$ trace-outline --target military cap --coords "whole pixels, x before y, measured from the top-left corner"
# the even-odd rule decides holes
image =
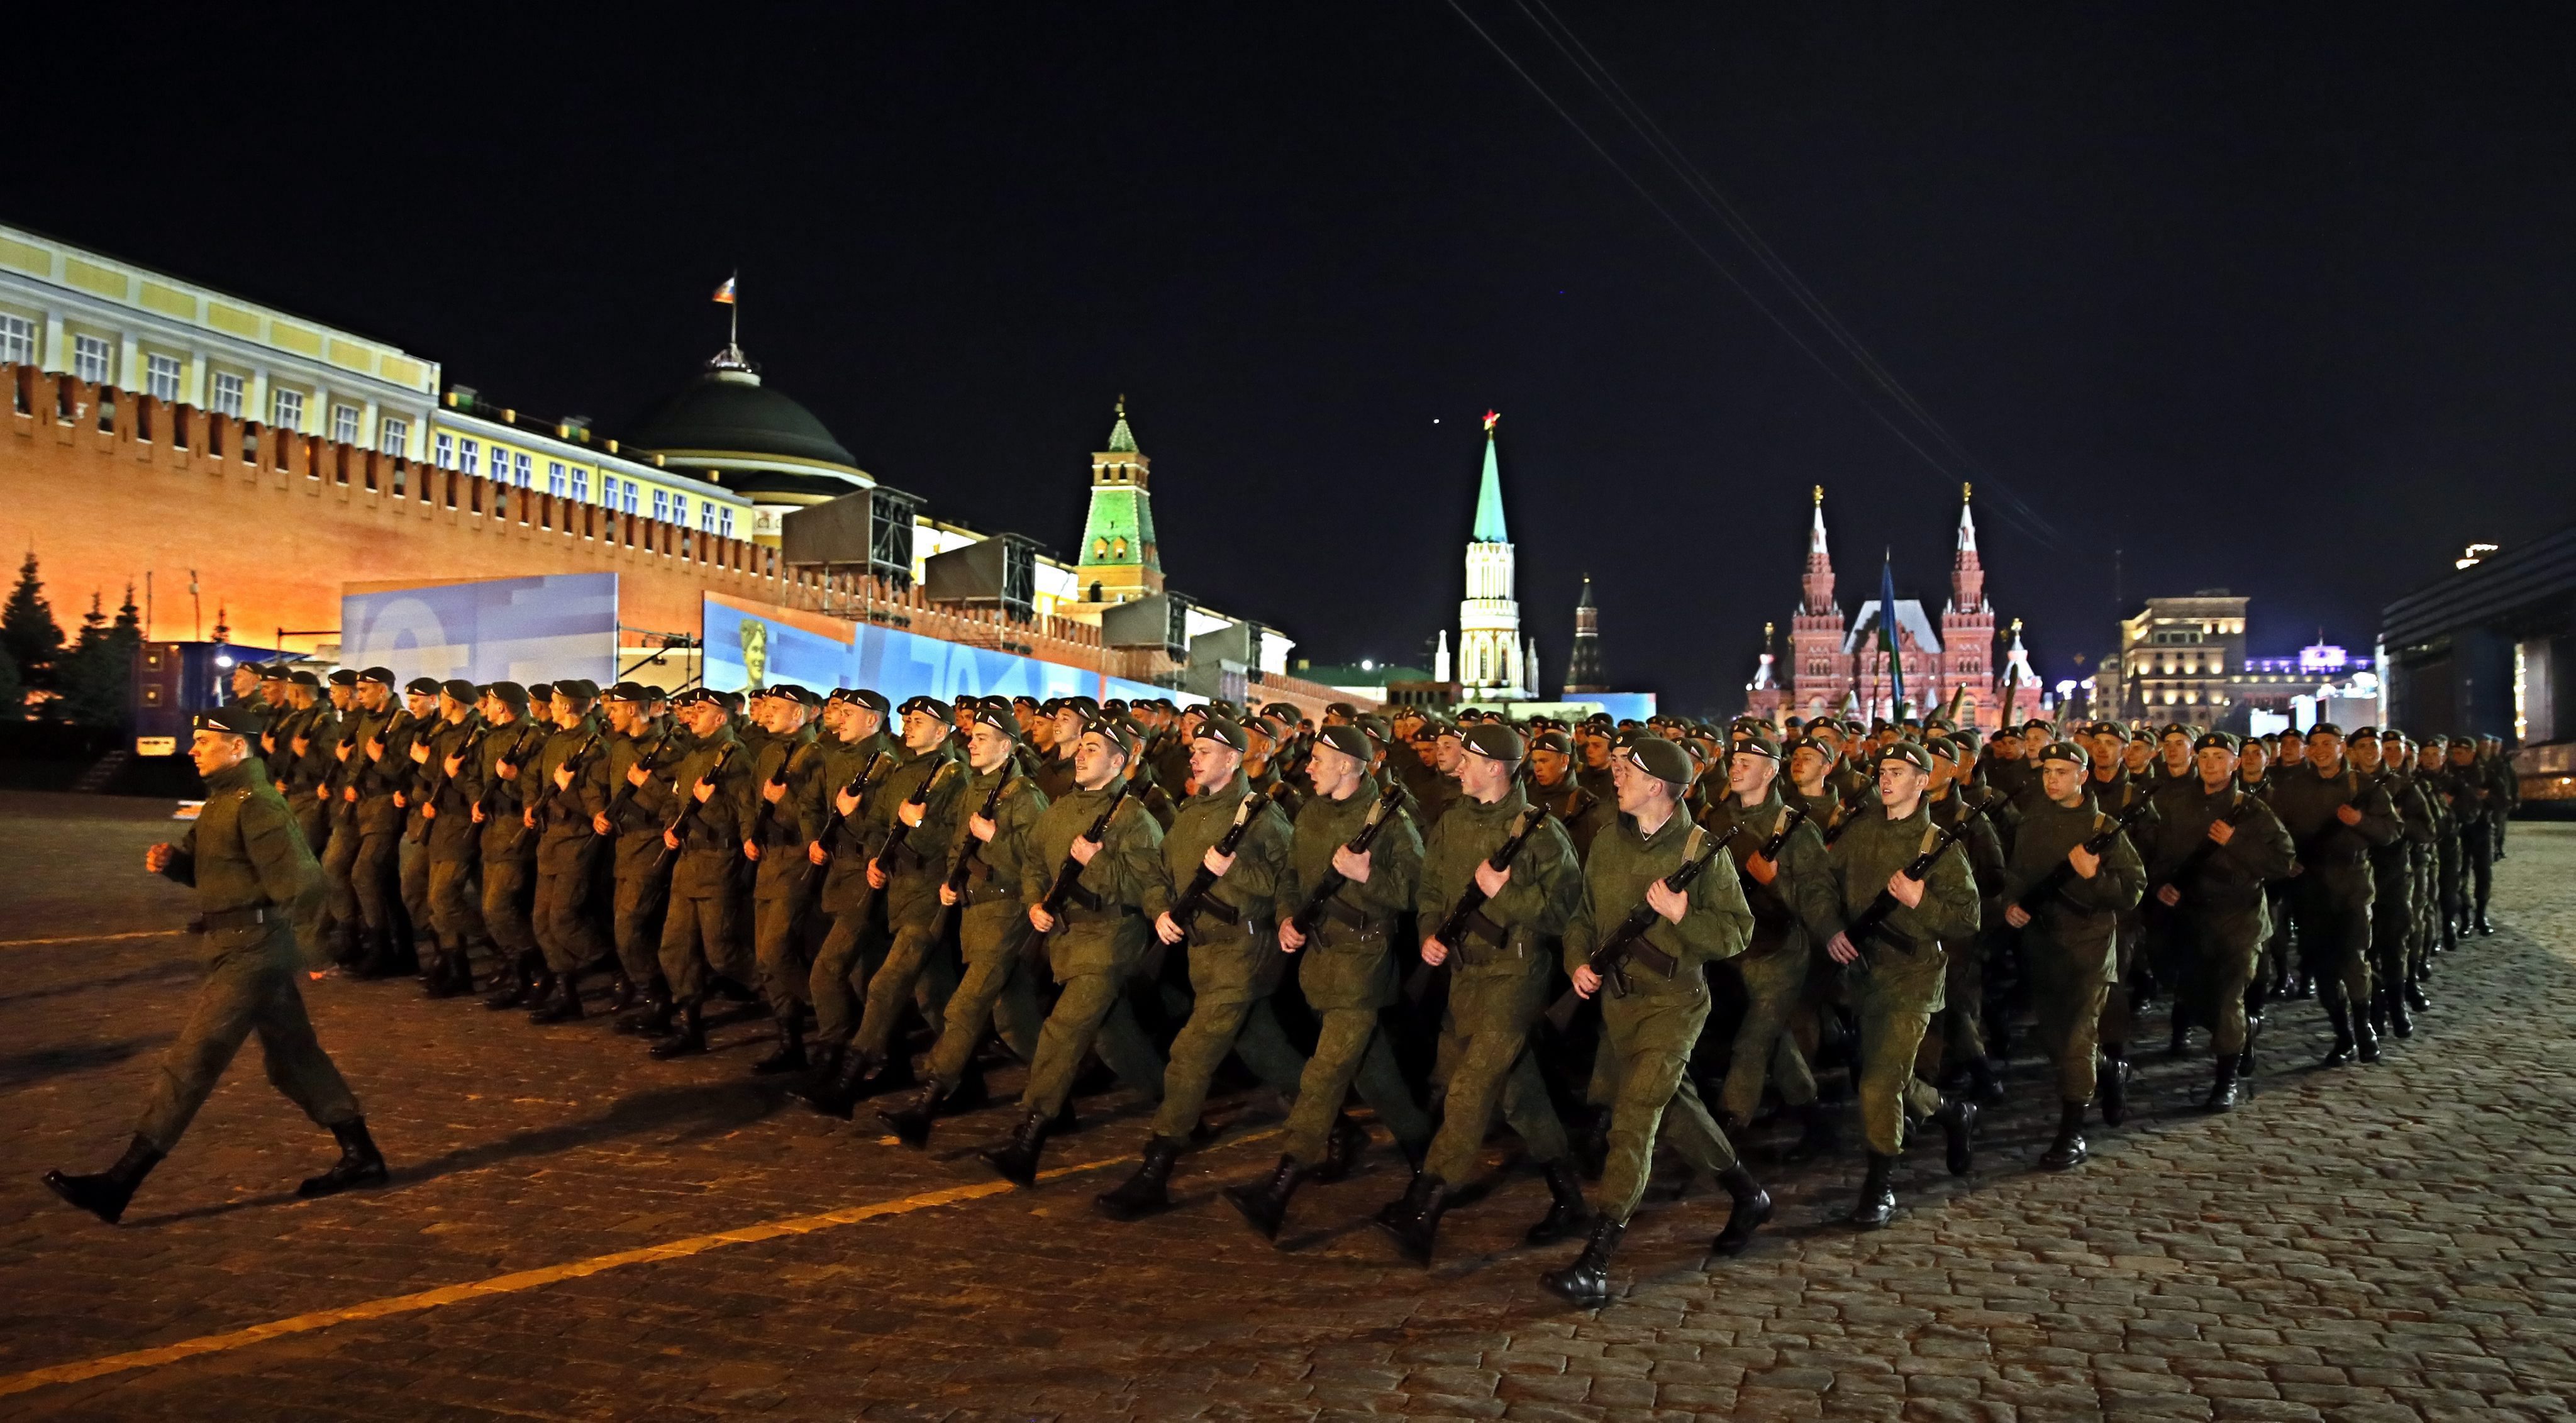
[[[1676,788],[1686,787],[1694,777],[1695,767],[1690,755],[1682,746],[1660,737],[1640,734],[1626,745],[1625,752],[1629,760],[1647,774]]]
[[[635,703],[649,700],[645,688],[632,681],[621,681],[602,691],[602,699],[613,701]]]
[[[1248,718],[1242,725],[1248,736],[1256,732],[1276,743],[1285,739],[1290,733],[1289,729],[1272,716],[1264,713]]]
[[[2500,747],[2503,739],[2497,734],[2480,734],[2477,739],[2480,743]]]
[[[1919,743],[1901,739],[1881,749],[1875,759],[1874,766],[1882,766],[1890,760],[1901,761],[1927,773],[1931,770],[1929,753]]]
[[[1931,756],[1955,762],[1962,762],[1969,759],[1969,753],[1951,736],[1935,734],[1925,739],[1924,745]]]
[[[1316,734],[1316,745],[1326,747],[1366,765],[1374,759],[1375,751],[1368,735],[1354,724],[1343,723],[1321,727]]]
[[[1278,700],[1265,705],[1262,709],[1263,715],[1282,720],[1292,726],[1304,713],[1294,704]]]
[[[1551,728],[1539,732],[1529,740],[1529,749],[1533,751],[1544,749],[1563,755],[1572,756],[1572,744],[1567,732],[1561,729]]]
[[[596,682],[584,677],[567,681],[558,681],[555,685],[555,693],[579,701],[594,701],[600,696],[600,688]]]
[[[2194,729],[2189,725],[2177,721],[2167,723],[2158,730],[2156,738],[2160,741],[2167,736],[2181,736],[2188,740],[2193,738],[2195,734]]]
[[[291,674],[289,680],[293,685],[318,689],[321,685],[320,679],[310,670],[300,669]]]
[[[1043,704],[1035,697],[1025,694],[1021,694],[1008,699],[1008,704],[1016,708],[1024,706],[1032,710],[1043,710]]]
[[[729,714],[739,715],[743,711],[746,704],[745,694],[737,691],[723,690],[715,693]]]
[[[2056,729],[2052,722],[2044,718],[2034,717],[2021,724],[2019,729],[2025,733],[2034,730],[2053,734]]]
[[[255,665],[262,681],[288,681],[291,677],[290,669],[283,662]]]
[[[1758,729],[1747,729],[1743,735],[1735,741],[1731,748],[1731,753],[1746,753],[1758,755],[1777,761],[1784,759],[1781,744]]]
[[[2082,728],[2082,734],[2097,736],[2109,736],[2124,742],[2131,738],[2129,730],[2119,722],[2110,720],[2098,720]]]
[[[1520,733],[1501,720],[1489,720],[1467,729],[1460,736],[1464,750],[1483,758],[1517,765],[1525,754],[1526,746]]]
[[[1380,745],[1392,741],[1392,729],[1387,717],[1374,713],[1365,713],[1354,719],[1353,724],[1358,726]]]
[[[1327,716],[1337,715],[1349,720],[1355,720],[1358,714],[1357,710],[1350,702],[1336,701],[1327,704],[1324,710]]]
[[[1584,717],[1580,725],[1586,731],[1597,729],[1605,731],[1616,730],[1617,722],[1605,711],[1597,711]]]
[[[1007,702],[999,709],[987,703],[978,705],[973,720],[974,725],[988,727],[1014,741],[1019,739],[1020,727]]]
[[[267,727],[267,718],[256,708],[245,705],[228,705],[196,713],[191,720],[191,731],[211,731],[251,738],[259,736]]]
[[[680,708],[708,705],[731,710],[726,697],[712,689],[701,686],[682,693],[673,699],[674,706]]]
[[[1014,699],[996,694],[989,694],[979,699],[970,699],[975,706],[994,708],[1009,713],[1014,709]]]
[[[1973,727],[1955,729],[1949,733],[1950,737],[1966,751],[1971,754],[1977,753],[1983,744],[1983,738],[1977,729]]]
[[[2405,732],[2398,728],[2392,726],[2382,729],[2380,735],[2383,740],[2391,740],[2406,741],[2411,739]]]
[[[2089,769],[2091,764],[2090,755],[2079,745],[2070,741],[2055,741],[2044,747],[2037,759],[2041,761],[2055,760],[2068,761],[2083,769]]]
[[[886,716],[890,709],[888,699],[872,688],[836,688],[828,699],[864,707],[875,712],[881,717]]]
[[[1248,743],[1243,727],[1229,718],[1211,714],[1202,718],[1192,734],[1192,740],[1204,739],[1214,741],[1238,752],[1246,751]]]
[[[497,681],[484,688],[484,694],[499,701],[515,710],[523,710],[529,705],[531,698],[530,689],[512,681]]]
[[[2450,743],[2450,738],[2443,734],[2436,733],[2426,736],[2420,744],[2439,749],[2447,750]]]
[[[1129,713],[1130,703],[1125,699],[1112,698],[1099,703],[1095,715],[1109,717],[1124,717]]]
[[[917,712],[925,714],[940,722],[947,722],[953,719],[954,709],[949,703],[928,695],[917,695],[906,700],[898,709],[900,715],[908,716]]]
[[[1089,721],[1082,727],[1081,736],[1099,735],[1124,758],[1133,758],[1138,739],[1131,725],[1117,718],[1102,716]]]
[[[2341,728],[2334,723],[2323,721],[2319,721],[2307,728],[2306,735],[2311,738],[2324,735],[2341,736]]]
[[[810,688],[795,684],[775,684],[770,690],[770,695],[775,698],[794,702],[810,710],[822,706],[822,698]]]
[[[440,690],[443,694],[460,703],[469,705],[479,699],[478,687],[467,679],[452,679],[440,685]]]
[[[1102,714],[1102,706],[1098,701],[1086,695],[1077,694],[1060,699],[1059,709],[1072,709],[1087,720]]]
[[[668,693],[661,685],[653,683],[636,684],[639,695],[638,700],[647,702],[667,701]]]
[[[391,669],[381,666],[371,666],[359,671],[356,675],[359,681],[376,683],[390,688],[395,684],[396,678]]]
[[[554,689],[553,684],[549,682],[541,682],[528,685],[526,689],[531,701],[551,700]]]
[[[438,679],[425,676],[412,678],[403,688],[407,694],[435,695],[442,690],[442,685]]]
[[[2217,748],[2233,753],[2239,751],[2239,743],[2236,737],[2223,731],[2212,730],[2201,734],[2195,741],[2194,746],[2195,751]]]
[[[1796,752],[1802,749],[1812,750],[1829,759],[1833,754],[1830,748],[1813,737],[1802,732],[1785,738],[1781,744],[1783,762],[1793,758]]]
[[[329,674],[328,680],[332,685],[354,687],[360,678],[360,673],[353,669],[339,668]]]

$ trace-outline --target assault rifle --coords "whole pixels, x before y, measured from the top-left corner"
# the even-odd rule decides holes
[[[1633,960],[1669,978],[1678,968],[1678,961],[1644,938],[1661,915],[1642,898],[1620,925],[1589,954],[1586,964],[1615,997],[1628,992],[1626,964]],[[1700,852],[1672,870],[1659,881],[1669,892],[1684,893],[1744,828],[1739,824],[1716,836],[1708,837]],[[1569,989],[1545,1014],[1550,1024],[1561,1032],[1571,1023],[1584,998],[1578,989]]]
[[[889,753],[880,748],[863,766],[859,774],[840,791],[831,804],[832,814],[829,818],[821,841],[828,858],[836,852],[842,827],[848,818],[838,812],[838,799],[844,795],[854,800],[853,816],[864,808],[863,801],[877,783],[878,770],[892,760]]]
[[[1454,959],[1472,919],[1480,914],[1489,897],[1471,876],[1454,905],[1431,936],[1446,947],[1450,954],[1442,966]],[[1507,870],[1524,844],[1549,817],[1544,807],[1532,803],[1516,818],[1507,840],[1482,862],[1497,873]],[[1418,1003],[1424,999],[1441,967],[1418,961],[1403,990],[1410,1001]]]
[[[1064,906],[1076,888],[1085,864],[1073,854],[1070,847],[1038,905],[1047,913],[1056,929],[1062,927]],[[1114,817],[1128,799],[1140,796],[1135,781],[1123,779],[1108,805],[1076,841],[1089,841],[1096,847],[1102,844]],[[1032,937],[1029,947],[1033,955],[1054,931]]]
[[[1186,938],[1219,878],[1218,874],[1202,862],[1181,895],[1168,913]],[[1236,853],[1249,830],[1257,810],[1267,803],[1268,797],[1260,792],[1245,795],[1226,831],[1213,849],[1219,857],[1230,857]]]
[[[2070,858],[2061,861],[2017,898],[2016,905],[2027,913],[2034,913],[2064,889],[2076,876],[2077,872]],[[2138,803],[2114,816],[2110,823],[2083,841],[2081,847],[2087,854],[2097,856],[2105,852],[2121,833],[2145,817],[2152,809],[2152,801],[2142,798]]]
[[[984,842],[974,841],[960,855],[943,880],[944,898],[954,899],[956,903],[944,903],[934,941],[944,939],[949,928],[960,915],[967,884],[973,864],[981,858]],[[975,817],[990,821],[995,816],[1004,793],[1017,775],[1016,767],[1007,761],[999,769],[994,785]]]
[[[1890,891],[1883,887],[1843,932],[1858,954],[1856,962],[1865,973],[1874,966],[1862,942],[1880,931],[1886,919],[1901,906]],[[1904,877],[1921,882],[1926,878],[1941,855],[1963,838],[1969,826],[1989,811],[1987,806],[1969,806],[1955,824],[1937,831],[1933,843],[1912,859],[1903,870]]]
[[[1404,794],[1401,781],[1387,786],[1370,807],[1362,824],[1344,847],[1354,854],[1365,854]],[[1327,868],[1316,887],[1287,922],[1301,937],[1312,933],[1315,921],[1326,905],[1349,881],[1339,871]]]
[[[2146,902],[2154,907],[2148,912],[2160,912],[2168,909],[2156,895],[2165,886],[2180,887],[2191,882],[2222,847],[2217,841],[2204,839],[2175,868],[2172,874],[2148,891]],[[2257,800],[2253,795],[2238,787],[2236,802],[2218,817],[2218,822],[2234,828],[2250,810]]]
[[[1832,846],[1859,817],[1858,813],[1867,798],[1876,788],[1874,781],[1867,780],[1838,803],[1834,817],[1830,824],[1822,828],[1822,839],[1827,846]]]
[[[666,827],[666,835],[684,845],[702,817],[701,812],[705,802],[697,798],[694,786],[682,793],[682,808]],[[718,777],[744,744],[738,739],[726,743],[700,779],[702,783],[714,788]],[[666,842],[656,869],[667,868],[679,853],[679,847]]]
[[[915,827],[905,826],[898,812],[887,840],[871,863],[871,868],[877,875],[890,878],[897,867],[906,834]],[[956,771],[959,763],[954,760],[946,760],[925,777],[901,805],[923,810],[936,788]]]

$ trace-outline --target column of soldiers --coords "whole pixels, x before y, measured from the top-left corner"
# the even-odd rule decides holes
[[[2334,1032],[2325,1063],[2368,1062],[2416,1030],[2436,957],[2489,928],[2488,887],[2514,785],[2496,744],[2327,725],[2251,739],[2185,725],[2023,723],[1989,739],[1944,719],[1533,724],[1330,706],[1317,725],[1293,706],[885,696],[781,684],[748,692],[410,680],[375,667],[331,675],[246,668],[262,773],[320,867],[314,939],[353,976],[417,973],[425,991],[559,1025],[603,1012],[660,1060],[705,1053],[730,1023],[754,1022],[768,1049],[749,1065],[831,1117],[870,1116],[910,1148],[989,1099],[985,1069],[1014,1057],[1028,1069],[1007,1138],[980,1155],[1000,1177],[1030,1187],[1082,1095],[1116,1085],[1157,1105],[1131,1171],[1096,1202],[1115,1221],[1168,1210],[1177,1162],[1213,1137],[1205,1106],[1227,1073],[1266,1090],[1286,1117],[1277,1164],[1222,1194],[1262,1236],[1278,1239],[1303,1188],[1351,1175],[1381,1127],[1408,1169],[1407,1186],[1371,1217],[1408,1259],[1431,1263],[1443,1217],[1487,1186],[1486,1139],[1506,1125],[1550,1197],[1527,1242],[1584,1241],[1543,1287],[1594,1306],[1661,1146],[1727,1194],[1712,1254],[1741,1252],[1774,1211],[1741,1146],[1774,1117],[1795,1131],[1778,1160],[1828,1157],[1855,1118],[1863,1168],[1850,1225],[1886,1226],[1905,1147],[1931,1130],[1953,1175],[1972,1169],[1980,1108],[2001,1100],[2014,1038],[2036,1047],[2060,1114],[2042,1169],[2081,1165],[2090,1123],[2126,1117],[2140,1007],[2169,1002],[2172,1057],[2208,1035],[2210,1112],[2237,1106],[2273,999],[2316,995]]]

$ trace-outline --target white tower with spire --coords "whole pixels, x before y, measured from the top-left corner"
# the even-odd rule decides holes
[[[1472,536],[1465,553],[1465,593],[1460,609],[1460,630],[1455,679],[1468,699],[1527,699],[1535,696],[1534,659],[1524,648],[1515,593],[1515,555],[1503,514],[1495,430],[1500,415],[1489,411],[1483,419],[1487,439]]]

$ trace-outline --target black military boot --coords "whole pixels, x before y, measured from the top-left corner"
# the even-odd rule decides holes
[[[431,960],[431,969],[422,979],[423,998],[434,1000],[452,998],[470,990],[470,969],[461,950],[442,950]]]
[[[554,994],[529,1013],[529,1021],[538,1024],[552,1024],[579,1020],[584,1012],[578,988],[579,974],[577,970],[569,970],[557,976]]]
[[[2412,1038],[2413,1026],[2404,994],[2398,987],[2391,986],[2381,989],[2388,1030],[2400,1039]]]
[[[2264,1023],[2262,1017],[2249,1015],[2247,1019],[2246,1035],[2242,1049],[2236,1056],[2237,1077],[2250,1078],[2256,1071],[2256,1044]]]
[[[1578,1308],[1596,1310],[1606,1305],[1610,1292],[1607,1267],[1624,1233],[1624,1225],[1604,1218],[1597,1222],[1585,1247],[1575,1260],[1564,1268],[1542,1274],[1540,1281],[1543,1288]]]
[[[1980,1104],[1996,1104],[2004,1101],[2005,1093],[2001,1079],[1992,1060],[1982,1055],[1969,1058],[1967,1065],[1972,1100]]]
[[[328,953],[332,963],[344,969],[355,967],[362,956],[364,947],[356,925],[335,921],[327,932]]]
[[[978,1109],[988,1104],[991,1098],[985,1065],[980,1059],[971,1058],[960,1073],[957,1082],[948,1088],[942,1109],[944,1113],[955,1114]]]
[[[1416,1174],[1404,1197],[1379,1213],[1375,1222],[1388,1232],[1406,1258],[1427,1269],[1433,1261],[1439,1223],[1448,1205],[1448,1185],[1440,1176],[1425,1172]]]
[[[685,1056],[701,1054],[706,1051],[701,1005],[695,998],[678,1005],[671,1033],[652,1044],[648,1051],[654,1060],[670,1060]]]
[[[2085,1140],[2082,1135],[2088,1104],[2081,1102],[2062,1103],[2060,1123],[2057,1136],[2040,1158],[2039,1165],[2044,1170],[2065,1171],[2083,1163],[2089,1154]]]
[[[2378,1035],[2368,1021],[2366,1015],[2355,1013],[2352,1018],[2352,1024],[2356,1059],[2362,1063],[2375,1063],[2381,1060],[2381,1048]]]
[[[1729,1256],[1741,1253],[1761,1226],[1770,1220],[1774,1212],[1774,1200],[1739,1161],[1717,1176],[1718,1184],[1729,1193],[1732,1203],[1726,1223],[1709,1247],[1712,1254]]]
[[[2384,986],[2375,983],[2369,996],[2366,1011],[2355,1013],[2356,1027],[2366,1022],[2373,1036],[2386,1036],[2389,1030],[2387,1011],[2387,997]]]
[[[657,1037],[668,1034],[676,1007],[667,992],[657,988],[649,992],[643,1002],[617,1019],[614,1025],[617,1031],[624,1034]]]
[[[2494,931],[2486,913],[2486,909],[2482,906],[2477,909],[2474,919],[2474,931],[2479,936],[2491,936]]]
[[[978,1153],[997,1173],[1018,1186],[1029,1187],[1034,1185],[1045,1142],[1051,1131],[1051,1118],[1045,1113],[1033,1111],[1025,1116],[1009,1142],[1003,1147],[986,1149]]]
[[[497,1012],[520,1008],[534,1002],[539,956],[532,952],[522,952],[497,978],[494,993],[484,999],[485,1009]]]
[[[777,1033],[776,1046],[772,1053],[756,1061],[751,1070],[755,1075],[770,1076],[807,1070],[810,1065],[804,1048],[802,1019],[792,1002],[777,1018]]]
[[[605,1006],[605,1011],[613,1016],[623,1014],[636,1006],[641,996],[638,987],[630,977],[620,970],[615,976],[609,1001]]]
[[[2410,981],[2402,990],[2405,1005],[2416,1013],[2428,1012],[2432,1006],[2418,981]]]
[[[1802,1163],[1830,1155],[1838,1148],[1835,1111],[1819,1099],[1792,1108],[1801,1120],[1801,1135],[1782,1152],[1782,1160],[1792,1164]]]
[[[2234,1054],[2220,1054],[2216,1060],[2216,1077],[2212,1088],[2201,1104],[2204,1111],[2215,1113],[2225,1113],[2233,1110],[2239,1100],[2239,1056]]]
[[[2334,1034],[2333,1042],[2328,1052],[2320,1062],[2320,1067],[2334,1067],[2347,1064],[2354,1060],[2356,1044],[2352,1031],[2350,1016],[2344,1004],[2327,1004],[2326,1013]]]
[[[1329,1136],[1323,1161],[1309,1174],[1316,1182],[1330,1184],[1346,1178],[1367,1144],[1368,1138],[1364,1129],[1346,1113],[1338,1114]]]
[[[1588,1227],[1593,1219],[1584,1198],[1577,1169],[1571,1159],[1561,1159],[1544,1164],[1544,1173],[1552,1201],[1548,1212],[1524,1233],[1525,1242],[1532,1245],[1549,1244],[1568,1237]]]
[[[1872,1152],[1868,1154],[1865,1178],[1857,1202],[1847,1218],[1847,1223],[1861,1230],[1883,1229],[1890,1224],[1895,1208],[1895,1198],[1890,1181],[1896,1157]]]
[[[2436,954],[2449,952],[2457,949],[2458,937],[2457,914],[2447,910],[2442,917],[2440,942],[2435,949]]]
[[[2302,971],[2294,979],[2286,992],[2280,996],[2298,1000],[2307,1000],[2316,996],[2315,983],[2312,974]]]
[[[393,935],[389,929],[368,928],[364,933],[364,948],[352,971],[356,978],[372,981],[394,976],[402,971]]]
[[[339,1159],[322,1174],[302,1180],[297,1189],[297,1196],[305,1198],[320,1197],[355,1188],[381,1186],[389,1180],[387,1164],[370,1136],[362,1117],[330,1127],[341,1151]]]
[[[908,1091],[920,1084],[910,1053],[899,1044],[885,1057],[872,1063],[868,1072],[856,1083],[854,1101],[894,1092]]]
[[[1282,1155],[1269,1180],[1257,1185],[1226,1187],[1222,1194],[1264,1238],[1275,1241],[1294,1193],[1307,1177],[1307,1170],[1291,1155]]]
[[[45,1185],[65,1202],[88,1211],[110,1225],[116,1224],[142,1181],[165,1155],[137,1134],[117,1162],[104,1172],[89,1174],[69,1174],[58,1169],[50,1171],[43,1178]]]
[[[950,1088],[935,1076],[926,1081],[919,1091],[894,1104],[878,1107],[875,1112],[879,1120],[903,1145],[917,1149],[927,1146],[936,1118],[956,1110]],[[845,1103],[844,1114],[851,1110]]]
[[[2124,1122],[2128,1114],[2128,1091],[2130,1066],[2126,1058],[2124,1045],[2106,1045],[2102,1050],[2098,1073],[2101,1110],[2105,1125],[2116,1127]]]
[[[1145,1143],[1139,1167],[1123,1183],[1095,1197],[1095,1207],[1113,1220],[1131,1221],[1169,1209],[1171,1205],[1166,1183],[1181,1150],[1181,1143],[1156,1134]]]
[[[1961,1177],[1973,1168],[1973,1136],[1980,1112],[1976,1104],[1962,1099],[1954,1098],[1945,1101],[1932,1118],[1943,1128],[1946,1147],[1945,1163],[1950,1174]]]
[[[832,1071],[827,1075],[819,1071],[811,1075],[807,1084],[798,1094],[814,1110],[822,1114],[847,1120],[852,1118],[860,1082],[870,1069],[872,1060],[865,1054],[845,1045],[835,1050],[837,1055]]]

